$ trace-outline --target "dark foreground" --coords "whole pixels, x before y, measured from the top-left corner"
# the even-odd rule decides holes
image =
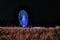
[[[58,26],[54,27],[50,27],[48,28],[42,27],[36,27],[28,28],[16,27],[0,27],[0,40],[60,40],[60,27]]]

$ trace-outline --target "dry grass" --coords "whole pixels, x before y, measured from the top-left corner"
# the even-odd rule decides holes
[[[35,27],[31,28],[27,28],[15,27],[0,27],[0,40],[60,40],[60,27],[58,26],[54,27],[50,27],[48,28],[42,27],[37,28]]]

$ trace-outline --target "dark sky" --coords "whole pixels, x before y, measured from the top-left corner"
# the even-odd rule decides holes
[[[60,15],[56,13],[56,8],[54,3],[53,2],[49,3],[48,1],[44,1],[36,0],[37,1],[33,0],[0,0],[0,24],[3,24],[4,21],[5,23],[8,22],[11,24],[18,25],[19,24],[18,21],[18,15],[20,10],[22,10],[22,9],[27,11],[29,18],[29,25],[36,26],[49,26],[58,25],[56,24],[60,23],[59,21],[60,19],[59,18],[60,16],[57,15]]]

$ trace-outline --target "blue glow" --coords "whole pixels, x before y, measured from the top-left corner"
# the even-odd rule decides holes
[[[28,16],[26,11],[25,10],[21,10],[19,13],[19,17],[18,15],[19,19],[19,25],[23,26],[21,27],[26,27],[28,24]]]

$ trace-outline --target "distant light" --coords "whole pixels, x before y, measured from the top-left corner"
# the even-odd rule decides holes
[[[26,11],[25,10],[21,10],[19,13],[18,17],[19,19],[19,25],[23,26],[21,27],[26,27],[28,24],[28,16]]]

